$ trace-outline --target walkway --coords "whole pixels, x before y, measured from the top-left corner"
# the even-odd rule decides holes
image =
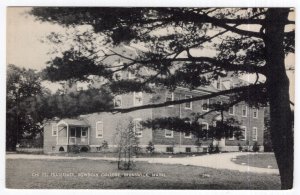
[[[237,156],[250,154],[248,153],[233,152],[231,153],[227,153],[215,154],[200,156],[180,158],[136,158],[135,161],[145,161],[150,163],[173,164],[190,165],[206,167],[218,169],[222,169],[235,170],[243,172],[260,173],[275,174],[279,174],[278,169],[270,169],[266,168],[250,167],[251,166],[236,164],[231,160],[237,157]],[[21,154],[6,154],[6,159],[68,159],[73,160],[80,159],[101,160],[105,160],[116,161],[116,158],[102,157],[73,157],[45,155]]]

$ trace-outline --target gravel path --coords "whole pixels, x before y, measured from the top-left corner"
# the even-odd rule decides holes
[[[232,159],[234,160],[237,156],[252,154],[246,152],[242,153],[238,152],[234,152],[230,153],[225,153],[215,154],[200,156],[180,158],[136,158],[135,161],[145,161],[151,163],[173,164],[192,165],[197,166],[208,167],[218,169],[222,169],[235,170],[243,172],[260,173],[275,174],[279,174],[278,169],[273,169],[253,167],[247,166],[247,164],[242,165],[234,163]],[[106,160],[115,161],[117,158],[101,157],[70,157],[62,156],[44,155],[22,154],[6,154],[6,159],[69,159],[74,160],[79,159],[102,160]]]

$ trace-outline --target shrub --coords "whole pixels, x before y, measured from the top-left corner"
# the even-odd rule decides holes
[[[70,147],[70,151],[76,154],[79,153],[80,153],[80,147],[77,145],[73,145]]]
[[[256,141],[255,143],[254,141],[253,147],[252,148],[253,152],[258,152],[259,150],[259,146]]]
[[[214,151],[214,147],[212,143],[209,145],[208,151],[209,153],[213,153]]]
[[[155,148],[152,142],[151,141],[148,143],[148,147],[147,145],[146,150],[147,152],[152,154],[154,152]]]
[[[240,143],[238,143],[238,148],[240,152],[241,150],[242,152],[243,148]]]
[[[85,146],[81,147],[80,151],[83,152],[88,152],[89,151],[89,147],[88,146]]]

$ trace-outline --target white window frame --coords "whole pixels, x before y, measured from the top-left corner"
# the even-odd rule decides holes
[[[81,137],[86,137],[88,136],[88,129],[85,130],[84,127],[81,127]],[[86,133],[86,134],[87,135],[83,136],[83,131],[87,132]]]
[[[231,115],[230,111],[230,109],[229,107],[228,114],[233,116],[235,115],[235,105],[232,106],[233,110],[233,112]]]
[[[115,95],[114,102],[114,107],[118,108],[122,107],[122,96],[121,95],[117,95],[116,97]],[[116,99],[118,99],[119,97],[120,102],[120,106],[116,107]]]
[[[104,136],[104,125],[102,121],[97,121],[96,124],[96,138],[103,138]],[[99,129],[98,128],[99,125],[102,125],[102,131],[101,129],[102,133],[102,136],[98,136]]]
[[[174,101],[174,92],[169,93],[171,92],[167,92],[166,95],[166,102],[167,100],[168,95],[172,94],[171,95],[171,101]],[[170,105],[167,107],[174,107],[174,105]]]
[[[208,139],[209,123],[208,125],[208,123],[203,121],[202,123],[201,121],[201,125],[206,125],[207,131],[206,139]],[[202,131],[204,130],[203,128]]]
[[[186,136],[186,132],[184,132],[184,138],[191,139],[192,138],[192,134],[193,133],[189,132],[189,136]]]
[[[184,104],[184,108],[190,110],[192,110],[192,102],[187,102]],[[188,99],[194,97],[191,95],[185,95],[185,99]],[[186,103],[190,103],[190,107],[186,107]]]
[[[52,136],[58,136],[58,126],[55,124],[56,125],[52,124]],[[56,134],[53,133],[56,132]]]
[[[173,131],[166,129],[165,130],[165,137],[168,138],[173,138],[174,134]],[[170,131],[171,132],[171,136],[167,136],[167,131]]]
[[[209,99],[205,99],[207,100],[202,100],[202,105],[201,108],[202,106],[202,111],[209,111],[209,103],[210,103]],[[204,109],[203,106],[205,103],[204,101],[206,101],[207,107],[207,109]]]
[[[247,117],[248,113],[248,109],[247,105],[242,105],[242,117]],[[246,114],[244,116],[243,112],[243,109],[245,106],[246,110]]]
[[[245,126],[240,126],[241,130],[242,129],[244,129],[245,133],[244,135],[244,139],[241,139],[242,141],[247,140],[247,127]],[[242,130],[242,131],[243,131],[244,130]]]
[[[133,92],[133,100],[134,106],[139,106],[143,105],[143,93],[141,92]],[[137,104],[136,99],[139,95],[141,98],[141,103]]]
[[[128,75],[128,79],[135,79],[136,78],[135,74],[132,74],[129,70]]]
[[[138,133],[140,134],[137,134],[136,128],[136,124],[139,123],[141,123],[139,122],[143,120],[140,118],[136,118],[133,120],[134,126],[133,127],[134,135],[137,137],[142,137],[143,134],[141,133],[143,133],[141,129]]]
[[[258,116],[258,110],[259,109],[255,108],[253,110],[253,118],[256,118],[257,120]],[[254,116],[255,110],[256,112],[256,117]]]
[[[258,127],[253,127],[252,130],[252,139],[253,141],[257,141],[258,136],[257,135],[257,131],[258,133],[257,128]],[[255,130],[255,136],[254,138],[253,133]]]

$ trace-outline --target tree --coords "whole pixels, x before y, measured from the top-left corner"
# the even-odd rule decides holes
[[[38,94],[42,93],[41,80],[34,70],[21,68],[11,64],[7,66],[7,92],[6,101],[7,99],[6,108],[6,139],[7,137],[6,145],[6,149],[10,151],[14,151],[19,140],[25,136],[25,134],[30,137],[33,138],[39,133],[41,132],[41,124],[33,118],[30,114],[30,109],[26,106],[30,98]]]
[[[71,79],[89,80],[89,75],[98,75],[107,79],[106,85],[114,94],[138,91],[153,92],[150,83],[173,90],[178,86],[183,86],[192,89],[209,84],[218,78],[232,75],[252,74],[256,75],[256,81],[246,86],[235,86],[231,89],[191,98],[141,106],[124,109],[105,109],[99,108],[99,111],[129,112],[135,110],[165,106],[210,98],[222,95],[231,96],[231,104],[235,104],[241,101],[247,102],[251,106],[270,106],[270,123],[273,146],[280,173],[282,189],[290,189],[293,185],[293,148],[294,144],[289,94],[289,82],[284,61],[287,54],[294,52],[294,21],[290,19],[295,10],[287,8],[65,8],[41,8],[35,8],[30,12],[40,20],[52,22],[71,27],[86,25],[93,27],[88,31],[104,36],[104,44],[111,46],[117,45],[121,43],[129,45],[142,45],[145,49],[140,51],[137,57],[131,57],[111,49],[102,49],[87,45],[94,39],[87,39],[78,47],[73,47],[51,61],[46,69],[50,80],[55,81]],[[113,78],[114,73],[125,70],[135,72],[137,76],[135,80],[125,80],[119,81]],[[126,62],[117,66],[107,63],[108,58],[123,58]],[[71,70],[76,66],[76,74],[59,74],[63,70]],[[147,68],[149,75],[139,75],[139,70]],[[210,48],[212,52],[207,52],[206,48]],[[86,37],[83,33],[78,37]]]
[[[117,128],[116,139],[117,137],[116,141],[118,145],[118,169],[131,170],[135,165],[134,161],[132,160],[133,156],[138,154],[140,149],[139,144],[139,139],[135,134],[134,126],[135,126],[134,122],[131,120],[127,126],[124,126],[124,122],[122,125],[121,122]]]

